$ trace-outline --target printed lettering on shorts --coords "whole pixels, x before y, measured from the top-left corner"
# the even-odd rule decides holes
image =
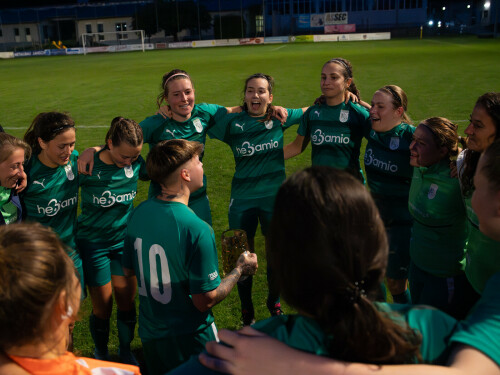
[[[104,208],[113,206],[116,203],[127,203],[133,201],[136,195],[136,191],[134,190],[128,193],[122,194],[115,194],[108,190],[105,190],[101,196],[97,196],[93,195],[92,204],[96,205]]]
[[[373,149],[371,148],[367,148],[365,152],[365,158],[364,156],[365,166],[372,166],[376,168],[378,168],[384,171],[389,172],[396,173],[398,170],[398,165],[394,164],[390,161],[379,160],[374,154]]]
[[[57,215],[61,209],[63,209],[77,205],[78,198],[78,194],[75,194],[74,196],[64,200],[60,201],[54,198],[49,201],[45,207],[37,205],[38,214],[42,214],[42,216],[46,216],[51,217]]]
[[[350,139],[349,135],[339,134],[341,135],[335,135],[327,134],[320,129],[316,129],[312,135],[311,140],[312,144],[316,145],[329,144],[334,144],[347,145],[350,143]]]
[[[247,141],[243,142],[240,147],[235,147],[235,149],[237,156],[242,156],[244,157],[251,156],[257,153],[264,152],[279,148],[279,142],[271,139],[270,142],[267,142],[259,144],[254,144]]]

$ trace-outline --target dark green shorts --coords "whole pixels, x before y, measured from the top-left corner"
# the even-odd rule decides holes
[[[260,222],[262,234],[266,236],[272,218],[275,196],[252,199],[231,199],[228,216],[230,229],[242,229],[246,231],[248,238],[253,238],[255,235],[258,223]]]
[[[203,330],[192,334],[178,336],[174,336],[142,342],[143,346],[143,351],[149,375],[157,375],[164,374],[185,362],[193,355],[201,353],[205,347],[205,343],[211,341],[218,340],[215,323],[213,323]]]
[[[105,285],[111,281],[111,275],[125,276],[121,265],[121,261],[123,252],[123,241],[113,245],[100,243],[92,243],[81,240],[78,240],[78,246],[81,252],[83,264],[83,268],[85,275],[85,280],[90,287],[96,287]]]

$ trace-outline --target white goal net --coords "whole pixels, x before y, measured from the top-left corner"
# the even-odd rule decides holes
[[[123,49],[127,46],[135,45],[144,52],[145,51],[144,34],[144,30],[130,30],[128,31],[98,32],[92,33],[82,33],[81,36],[82,45],[84,54],[87,54],[87,49],[91,47],[114,46],[118,49]]]

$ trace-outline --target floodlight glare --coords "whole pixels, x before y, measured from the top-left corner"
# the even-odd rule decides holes
[[[486,1],[484,4],[484,8],[487,9],[491,8],[490,7],[490,1]]]
[[[428,23],[429,26],[433,26],[434,22],[431,20],[429,20]]]
[[[467,9],[470,9],[471,6],[469,5],[471,4],[467,5]]]
[[[446,9],[446,7],[443,6],[442,9],[444,12]]]
[[[441,26],[441,21],[438,21],[438,23],[437,27],[440,28]]]

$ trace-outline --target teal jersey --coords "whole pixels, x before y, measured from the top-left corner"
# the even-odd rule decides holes
[[[200,104],[195,104],[190,118],[183,122],[179,122],[172,119],[166,119],[162,116],[158,114],[147,118],[139,124],[143,130],[144,142],[149,144],[150,149],[162,140],[177,139],[184,139],[205,144],[207,130],[213,125],[216,118],[223,116],[227,113],[226,108],[218,105],[202,103]],[[206,177],[204,174],[204,186],[191,194],[190,200],[195,200],[206,193]],[[151,181],[148,197],[156,196],[160,193],[161,189],[158,183]],[[203,158],[203,152],[200,156],[201,161]]]
[[[305,112],[297,132],[300,135],[310,139],[312,150],[312,165],[325,165],[348,171],[363,181],[359,158],[362,139],[367,130],[370,126],[369,113],[365,108],[357,104],[349,102],[347,104],[343,103],[336,106],[320,105],[316,105],[312,106]]]
[[[386,132],[377,132],[371,129],[367,136],[368,142],[366,147],[364,159],[365,169],[367,176],[367,182],[371,192],[379,196],[383,195],[393,197],[408,197],[409,190],[413,172],[413,167],[409,165],[410,157],[410,152],[409,147],[416,127],[402,122],[401,124]]]
[[[139,177],[143,178],[147,177],[144,160],[141,156],[129,166],[122,168],[104,163],[100,158],[100,151],[94,155],[94,166],[92,176],[86,175],[80,175],[79,180],[81,188],[81,213],[78,219],[78,239],[89,242],[114,244],[123,241],[128,218],[133,208],[133,200],[137,193],[137,182]]]
[[[489,357],[500,367],[500,346],[499,342],[500,334],[500,272],[496,272],[488,281],[480,299],[466,319],[460,323],[457,330],[450,339],[451,343],[458,343],[468,345],[480,351]]]
[[[410,253],[412,261],[421,269],[433,275],[441,277],[449,277],[457,275],[463,272],[463,264],[467,234],[467,221],[464,207],[462,203],[459,180],[450,176],[449,160],[444,160],[427,168],[423,167],[415,168],[410,190],[408,208],[414,220],[410,245]]]
[[[273,118],[267,121],[263,122],[264,117],[252,117],[246,112],[234,114],[229,114],[217,120],[215,125],[208,132],[209,136],[220,140],[228,144],[232,150],[235,162],[235,172],[232,180],[231,199],[249,199],[266,197],[275,195],[280,185],[286,177],[285,172],[283,148],[283,134],[288,127],[299,122],[303,113],[301,109],[287,109],[288,115],[286,123],[282,126],[279,120]]]
[[[205,222],[197,217],[191,209],[182,203],[162,201],[152,197],[133,210],[127,226],[122,264],[126,268],[134,270],[137,277],[139,298],[139,335],[143,341],[194,333],[208,327],[214,320],[212,311],[200,312],[192,302],[191,295],[209,292],[220,284],[217,253],[213,229]]]
[[[395,304],[376,303],[378,309],[384,312],[393,320],[409,326],[423,336],[420,351],[424,362],[445,365],[450,350],[447,346],[449,337],[456,329],[457,321],[446,314],[436,309],[426,307]],[[255,323],[252,327],[280,341],[293,348],[313,354],[335,358],[334,354],[330,354],[328,348],[328,342],[334,339],[331,335],[325,334],[318,323],[313,319],[300,315],[283,315],[274,317]],[[200,364],[197,357],[193,356],[190,360],[169,373],[173,375],[192,374],[213,374],[217,373]]]
[[[56,232],[64,243],[73,249],[75,248],[75,241],[77,216],[79,180],[77,164],[78,151],[74,150],[70,157],[68,164],[54,168],[48,167],[41,163],[37,155],[32,156],[28,164],[27,172],[28,180],[27,187],[22,195],[27,214],[26,221],[37,221],[44,225],[49,226]]]
[[[479,229],[479,222],[477,216],[472,208],[471,201],[472,194],[467,197],[462,196],[465,206],[468,223],[468,235],[466,249],[466,254],[465,271],[467,278],[470,283],[478,293],[482,293],[487,280],[494,274],[500,271],[500,242],[492,239],[483,234]],[[467,149],[460,153],[457,159],[457,170],[460,177],[463,172],[464,161]]]
[[[494,274],[500,271],[500,242],[492,239],[483,234],[479,229],[479,221],[471,206],[471,197],[464,199],[468,221],[469,235],[467,240],[466,255],[465,272],[470,283],[478,293],[482,293],[488,279]]]

